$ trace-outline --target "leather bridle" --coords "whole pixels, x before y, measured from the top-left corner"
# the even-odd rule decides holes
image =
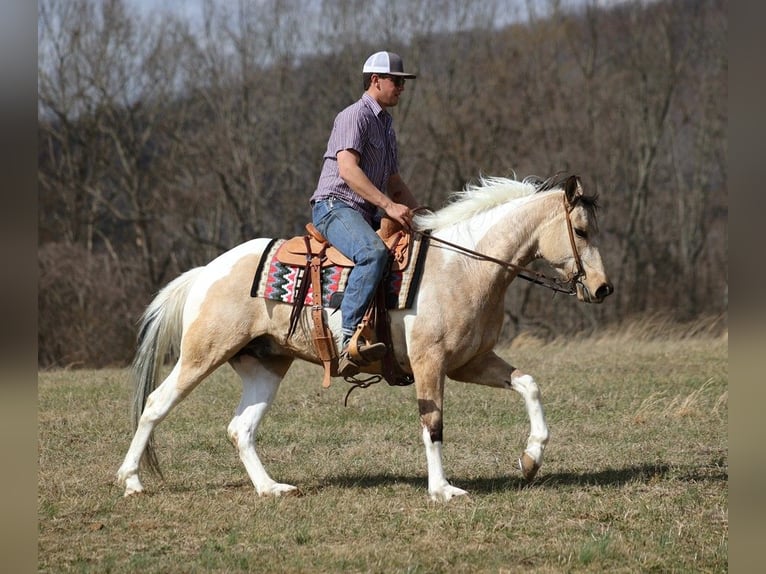
[[[565,212],[566,212],[566,220],[570,244],[575,262],[576,270],[575,274],[570,277],[569,281],[574,285],[581,282],[580,279],[585,277],[586,275],[579,252],[578,251],[575,243],[574,232],[570,214],[576,206],[578,200],[574,200],[571,204],[567,204],[566,195],[563,200]]]
[[[448,246],[461,252],[472,256],[480,260],[493,262],[505,268],[517,271],[517,276],[535,284],[540,285],[557,292],[573,295],[577,294],[577,285],[582,286],[582,280],[586,275],[581,258],[575,243],[574,232],[570,214],[576,206],[576,201],[569,204],[564,196],[563,202],[565,211],[568,234],[577,271],[564,280],[557,277],[551,277],[539,272],[534,271],[519,265],[496,258],[434,236],[428,231],[413,231],[414,234],[418,234],[432,241]]]

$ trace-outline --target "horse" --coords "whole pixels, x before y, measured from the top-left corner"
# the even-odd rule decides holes
[[[390,311],[390,350],[403,371],[413,376],[427,467],[428,496],[438,502],[468,493],[448,482],[442,460],[444,378],[518,392],[523,398],[531,427],[525,447],[517,462],[525,478],[532,481],[541,465],[549,436],[539,388],[534,378],[500,358],[493,350],[499,338],[504,314],[504,296],[512,280],[526,272],[525,266],[538,259],[548,262],[558,280],[566,278],[580,302],[600,303],[614,290],[605,272],[597,242],[597,195],[585,195],[579,176],[556,176],[547,179],[480,177],[457,192],[440,210],[415,214],[412,232],[428,233],[430,240],[415,302],[410,308]],[[291,364],[296,358],[321,364],[311,338],[308,314],[290,338],[286,337],[292,305],[250,296],[249,286],[270,239],[260,238],[244,242],[204,265],[187,271],[161,288],[140,319],[137,349],[132,368],[135,380],[133,408],[134,435],[116,477],[126,497],[145,491],[139,476],[140,465],[161,474],[153,443],[153,431],[169,412],[218,367],[228,362],[242,380],[242,397],[226,430],[259,496],[276,496],[300,493],[296,486],[275,481],[266,471],[256,451],[256,432]],[[157,386],[163,361],[174,351],[178,358],[167,377]]]

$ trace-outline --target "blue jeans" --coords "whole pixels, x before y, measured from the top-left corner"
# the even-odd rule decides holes
[[[342,201],[332,198],[315,202],[312,211],[313,224],[326,239],[342,253],[356,264],[350,273],[341,305],[343,338],[345,344],[356,329],[375,293],[376,289],[386,270],[389,258],[388,249],[363,216]]]

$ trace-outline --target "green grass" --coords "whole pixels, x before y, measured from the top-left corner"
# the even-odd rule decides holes
[[[428,501],[425,464],[413,388],[392,388],[383,384],[354,392],[344,408],[345,383],[339,379],[323,392],[319,367],[295,363],[259,433],[261,457],[274,479],[299,486],[303,496],[278,499],[257,497],[226,435],[226,426],[238,400],[239,386],[235,374],[226,366],[206,381],[159,426],[156,435],[165,480],[144,474],[145,495],[124,499],[113,478],[131,439],[128,411],[131,388],[126,370],[40,372],[39,379],[38,565],[43,572],[429,572],[723,572],[728,570],[728,360],[727,339],[700,336],[661,340],[613,336],[567,343],[532,344],[501,352],[511,363],[534,376],[541,388],[551,436],[544,464],[534,484],[526,485],[514,465],[525,444],[529,426],[520,396],[512,392],[447,382],[444,459],[448,478],[471,495],[441,505]]]

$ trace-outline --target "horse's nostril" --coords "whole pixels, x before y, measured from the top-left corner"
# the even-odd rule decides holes
[[[597,290],[595,294],[597,299],[602,299],[606,297],[612,293],[614,289],[611,283],[603,283]]]

